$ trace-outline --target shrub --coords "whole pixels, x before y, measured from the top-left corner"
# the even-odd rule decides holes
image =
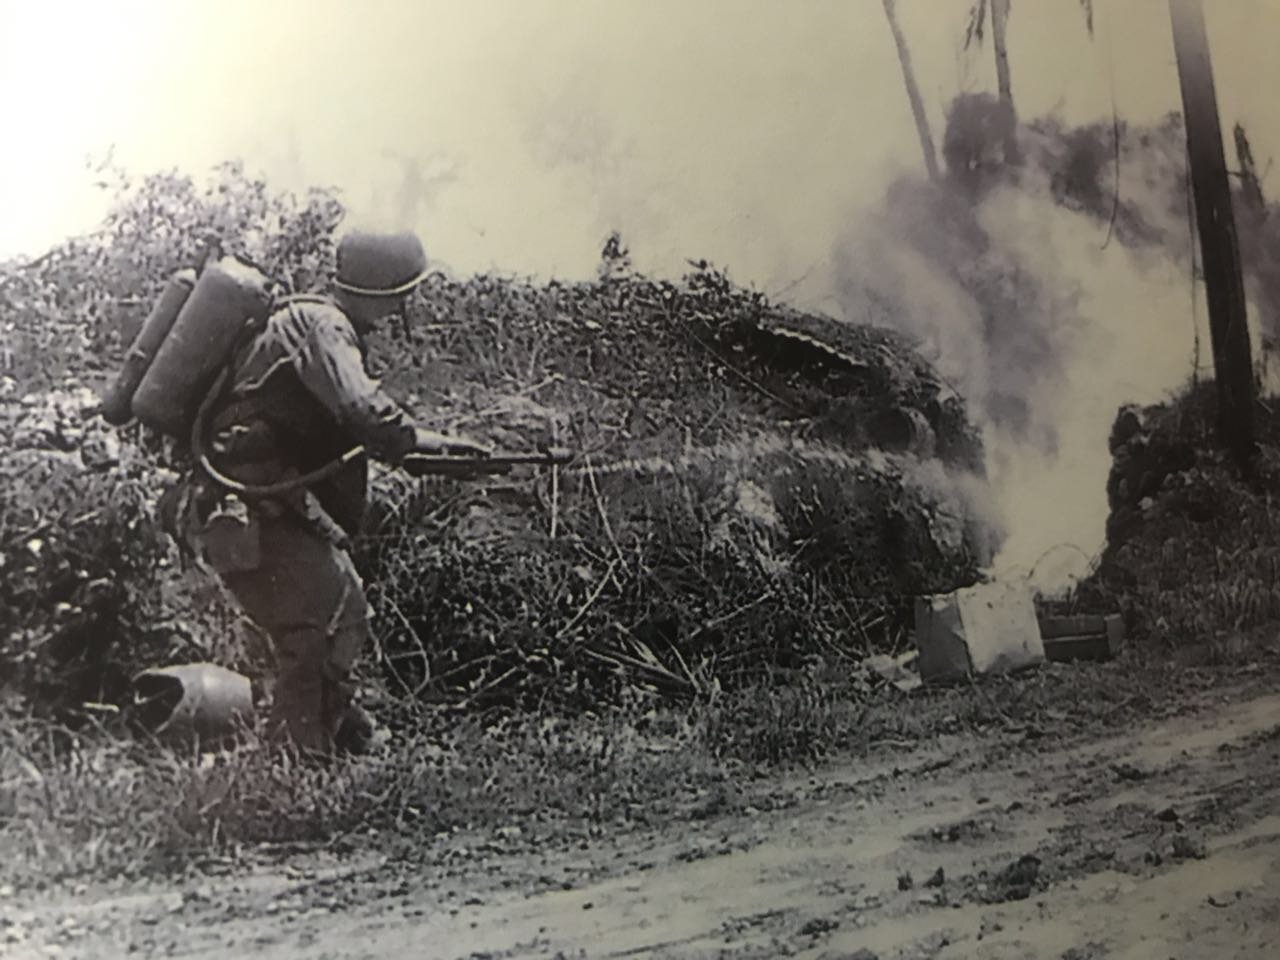
[[[1124,610],[1132,636],[1157,649],[1212,659],[1232,655],[1243,639],[1280,621],[1280,551],[1275,542],[1280,523],[1275,500],[1280,490],[1280,421],[1264,402],[1258,405],[1256,417],[1260,447],[1258,476],[1244,479],[1215,440],[1213,429],[1214,384],[1189,389],[1168,403],[1143,409],[1128,408],[1120,412],[1112,434],[1113,466],[1108,488],[1111,507],[1107,546],[1096,573],[1081,585],[1081,601]]]
[[[554,493],[546,476],[477,490],[446,482],[416,485],[388,476],[360,556],[380,624],[383,653],[392,684],[403,692],[470,703],[519,700],[588,704],[631,683],[670,695],[687,696],[758,680],[774,667],[795,667],[815,658],[853,659],[896,645],[910,616],[910,596],[973,583],[983,556],[972,505],[937,479],[913,472],[913,461],[874,454],[852,455],[818,445],[763,435],[675,457],[635,459],[567,473]]]
[[[176,173],[152,176],[135,185],[124,179],[117,204],[99,231],[64,242],[35,260],[0,263],[0,315],[8,346],[0,389],[0,435],[8,455],[0,466],[0,692],[9,705],[83,718],[84,702],[118,707],[127,701],[129,680],[138,670],[179,659],[217,658],[234,665],[248,661],[246,634],[216,589],[198,576],[183,575],[155,518],[158,498],[182,460],[172,445],[136,426],[113,432],[90,414],[96,390],[114,371],[129,340],[171,271],[196,261],[209,241],[222,236],[231,251],[254,259],[287,287],[307,285],[324,273],[331,255],[330,234],[342,209],[330,194],[315,190],[303,200],[270,192],[235,164],[225,164],[204,189]]]
[[[427,329],[382,331],[370,355],[393,391],[439,427],[476,433],[506,447],[566,441],[584,457],[553,492],[546,475],[495,483],[420,483],[381,473],[369,537],[359,544],[358,560],[374,601],[382,667],[393,694],[475,705],[491,697],[590,703],[637,683],[679,696],[756,676],[762,663],[791,664],[821,652],[846,658],[893,641],[904,622],[903,593],[971,581],[982,558],[973,510],[945,479],[980,471],[981,445],[963,407],[904,336],[782,308],[701,261],[679,283],[641,278],[620,257],[594,281],[572,284],[483,276],[457,281],[435,274],[426,285]],[[233,666],[250,662],[249,637],[220,600],[205,610],[208,579],[175,568],[154,520],[155,500],[183,451],[135,426],[105,436],[118,447],[119,463],[94,474],[37,475],[41,490],[12,485],[15,532],[45,509],[41,495],[56,496],[66,510],[65,550],[94,554],[97,566],[46,553],[47,564],[5,558],[31,572],[11,606],[32,615],[45,602],[47,629],[70,639],[49,645],[43,632],[7,627],[5,657],[36,672],[15,674],[15,688],[65,706],[89,700],[119,701],[128,675],[143,667],[203,654]],[[229,163],[205,187],[172,173],[127,186],[103,228],[32,261],[0,265],[0,300],[22,343],[10,393],[48,391],[70,369],[92,386],[103,382],[167,275],[217,243],[258,263],[287,289],[315,286],[331,265],[339,201],[321,190],[300,199],[273,193]],[[90,605],[58,579],[64,566],[108,599]],[[76,450],[56,427],[34,446]],[[68,608],[90,618],[75,628],[59,626]]]
[[[0,690],[33,706],[66,708],[87,701],[119,701],[137,662],[157,653],[149,625],[159,606],[157,577],[167,556],[166,546],[151,516],[158,485],[152,466],[140,458],[94,463],[89,444],[67,450],[22,446],[23,432],[39,424],[71,432],[77,412],[73,394],[33,397],[20,407],[24,419],[9,423],[9,450],[0,468]]]

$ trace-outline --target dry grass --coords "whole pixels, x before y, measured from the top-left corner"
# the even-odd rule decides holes
[[[395,733],[382,754],[315,767],[253,741],[209,754],[128,738],[116,713],[133,669],[227,650],[227,616],[177,576],[153,577],[168,556],[154,521],[155,474],[172,452],[134,430],[123,432],[123,461],[102,471],[86,466],[76,424],[57,421],[32,474],[6,474],[0,492],[4,601],[0,614],[0,879],[26,884],[177,868],[267,842],[341,843],[358,835],[405,849],[453,828],[525,824],[547,836],[584,822],[621,829],[689,817],[707,793],[728,795],[759,773],[904,748],[946,733],[1068,734],[1119,724],[1231,677],[1143,662],[1057,669],[903,696],[860,669],[862,654],[902,643],[911,594],[964,585],[990,550],[970,469],[982,458],[962,401],[949,394],[901,336],[782,309],[702,263],[679,283],[617,273],[593,283],[540,285],[497,277],[430,281],[431,326],[382,345],[389,385],[439,424],[518,448],[553,439],[587,454],[576,473],[472,486],[381,477],[371,535],[360,547],[381,640],[376,675]],[[47,387],[71,369],[89,376],[121,346],[117,329],[146,309],[145,296],[209,231],[256,237],[251,252],[274,274],[305,286],[327,267],[337,203],[320,193],[301,203],[273,199],[230,168],[221,192],[199,193],[183,178],[155,178],[118,209],[102,234],[62,246],[36,264],[0,264],[0,293],[15,324],[20,364],[3,384],[10,416],[21,392]],[[1227,644],[1277,618],[1274,506],[1204,464],[1169,487],[1113,561],[1102,599],[1123,605],[1138,637]],[[881,453],[867,425],[901,408],[929,426],[895,455]]]
[[[910,606],[901,599],[922,592],[944,591],[972,581],[981,551],[972,536],[974,507],[943,472],[924,472],[915,460],[876,453],[855,454],[767,434],[673,456],[638,458],[563,474],[554,493],[547,477],[513,489],[434,485],[421,490],[389,476],[374,523],[358,554],[378,616],[386,678],[398,694],[479,705],[511,702],[596,704],[632,684],[687,699],[717,687],[734,688],[815,657],[848,663],[899,641]]]
[[[239,746],[209,753],[56,728],[46,722],[9,718],[0,737],[0,882],[27,885],[183,870],[214,858],[236,858],[264,844],[314,844],[338,848],[381,848],[409,858],[428,856],[435,840],[455,829],[517,827],[532,840],[551,840],[589,828],[622,831],[707,815],[709,797],[718,813],[731,813],[738,804],[770,803],[781,771],[854,761],[881,750],[908,750],[947,733],[977,736],[992,750],[1037,749],[1048,740],[1125,730],[1132,722],[1170,714],[1219,687],[1241,682],[1239,670],[1185,669],[1168,663],[1128,661],[1103,665],[1051,666],[1031,673],[903,694],[853,671],[807,670],[677,708],[640,696],[628,704],[570,718],[548,714],[449,715],[427,710],[374,756],[322,766],[304,764],[246,738]],[[1260,684],[1280,666],[1274,650],[1263,657]]]

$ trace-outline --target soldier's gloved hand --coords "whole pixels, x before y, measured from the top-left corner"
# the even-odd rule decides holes
[[[492,449],[486,445],[469,438],[459,436],[447,438],[446,451],[449,455],[484,459],[492,456]]]

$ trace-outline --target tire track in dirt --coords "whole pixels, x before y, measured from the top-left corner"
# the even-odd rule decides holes
[[[775,809],[755,810],[748,790],[740,814],[678,824],[646,835],[525,849],[478,863],[452,849],[433,870],[371,860],[326,873],[296,857],[290,869],[219,886],[217,880],[110,908],[94,905],[101,922],[76,939],[59,935],[60,925],[76,912],[66,905],[43,916],[44,945],[28,944],[23,955],[93,956],[432,957],[444,958],[633,957],[991,958],[1179,957],[1272,956],[1271,938],[1280,943],[1280,882],[1280,695],[1264,694],[1229,702],[1218,698],[1194,712],[1097,741],[1056,748],[1027,728],[1017,739],[950,737],[906,760],[841,766],[772,787]]]

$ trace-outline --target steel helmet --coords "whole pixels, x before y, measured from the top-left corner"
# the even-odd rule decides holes
[[[338,244],[336,287],[348,292],[365,296],[386,297],[402,295],[410,291],[421,282],[427,272],[427,259],[421,240],[412,232],[380,232],[353,230],[343,236]]]

